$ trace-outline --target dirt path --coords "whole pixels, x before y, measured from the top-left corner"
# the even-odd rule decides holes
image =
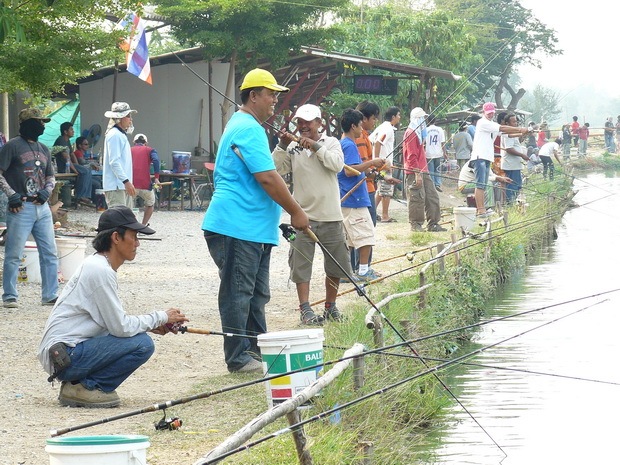
[[[39,465],[49,463],[49,458],[44,449],[50,430],[84,423],[143,408],[151,404],[190,395],[195,384],[208,382],[210,377],[227,375],[219,336],[205,337],[195,335],[155,336],[156,350],[152,359],[127,380],[118,390],[122,403],[120,409],[87,410],[60,407],[57,402],[58,384],[51,386],[35,355],[50,308],[40,306],[40,285],[31,283],[19,284],[19,309],[0,309],[4,317],[0,338],[1,381],[0,394],[5,403],[6,418],[0,428],[1,464]],[[135,262],[120,267],[118,279],[121,296],[127,312],[137,314],[156,309],[179,307],[191,318],[191,327],[220,330],[217,302],[218,277],[216,269],[208,254],[200,226],[204,212],[156,211],[151,223],[161,241],[142,241]],[[295,287],[288,280],[287,245],[283,243],[274,250],[271,265],[271,282],[272,296],[267,315],[270,331],[300,328]],[[376,260],[395,256],[411,249],[406,207],[399,202],[392,202],[391,211],[398,222],[380,225],[376,228],[378,244],[374,252]],[[151,420],[140,416],[76,432],[75,435],[126,434],[154,434]],[[173,451],[167,451],[166,445],[154,441],[148,453],[149,461],[158,464],[191,463],[198,457],[188,453],[186,458],[181,458]],[[69,219],[75,230],[90,231],[96,224],[98,213],[71,210]],[[317,253],[314,278],[311,288],[311,301],[323,298],[322,254]],[[445,186],[441,207],[464,204],[451,187]],[[386,272],[407,266],[408,262],[395,260],[376,266],[377,271]],[[339,300],[343,306],[357,295],[352,293]],[[206,452],[205,446],[198,446],[197,451]],[[93,253],[88,241],[87,254]]]

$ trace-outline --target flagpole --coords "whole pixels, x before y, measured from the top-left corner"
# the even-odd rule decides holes
[[[118,77],[118,60],[115,60],[114,71],[113,86],[112,99],[112,103],[116,102],[117,79]]]

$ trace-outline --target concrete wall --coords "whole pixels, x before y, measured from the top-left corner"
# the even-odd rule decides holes
[[[172,169],[172,151],[191,152],[193,157],[201,135],[201,146],[208,151],[210,138],[209,125],[209,112],[212,112],[212,133],[215,142],[219,141],[223,129],[221,121],[221,105],[224,98],[212,91],[212,103],[209,107],[209,88],[201,80],[180,64],[167,64],[152,67],[153,86],[148,85],[135,76],[125,72],[119,74],[117,80],[116,101],[124,101],[139,112],[133,118],[135,129],[134,134],[143,133],[147,135],[150,145],[156,149],[168,169]],[[97,152],[102,151],[104,134],[109,120],[104,117],[104,113],[109,110],[113,101],[113,91],[114,75],[97,80],[80,84],[80,101],[82,128],[86,129],[96,123],[102,126],[102,137],[93,150]],[[224,93],[228,69],[228,63],[213,62],[212,67],[212,85]],[[197,62],[189,65],[200,76],[208,81],[208,64],[204,62]],[[201,99],[204,99],[202,125],[200,125]],[[133,134],[130,138],[133,144]]]

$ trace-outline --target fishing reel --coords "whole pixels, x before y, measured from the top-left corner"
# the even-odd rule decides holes
[[[166,418],[166,414],[164,409],[164,415],[162,419],[158,422],[154,424],[156,430],[178,430],[182,425],[182,420],[177,417],[171,418]]]
[[[377,181],[381,181],[385,180],[385,175],[380,171],[373,167],[370,171],[370,175],[374,175],[374,180]]]
[[[292,226],[288,224],[283,223],[279,225],[279,227],[283,236],[288,242],[293,242],[296,238],[296,231]]]

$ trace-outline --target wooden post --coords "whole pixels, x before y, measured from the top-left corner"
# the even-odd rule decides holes
[[[375,348],[379,348],[384,347],[383,323],[380,315],[375,315],[372,317],[373,325],[373,336]],[[386,355],[382,354],[378,356],[385,366],[387,362]]]
[[[440,244],[437,244],[437,252],[440,256],[438,260],[438,264],[440,273],[444,273],[445,271],[445,259],[443,255],[441,255],[441,254],[444,249],[444,245],[442,243],[438,243]]]
[[[369,441],[359,441],[358,446],[359,450],[363,456],[362,461],[358,463],[361,465],[372,465],[372,457],[374,450],[374,444]]]
[[[506,229],[509,225],[508,216],[508,211],[504,211],[503,214],[503,220],[504,226]]]
[[[419,294],[418,307],[420,310],[424,309],[426,306],[426,290],[424,290]],[[425,275],[422,271],[419,275],[419,286],[421,287],[425,286],[426,282]]]
[[[363,356],[353,358],[353,370],[354,390],[358,390],[364,386],[364,371],[365,361]]]
[[[453,253],[455,260],[455,265],[456,267],[460,266],[460,252],[457,250]],[[453,244],[456,243],[457,240],[456,233],[452,232],[451,235],[451,241]]]
[[[307,441],[302,427],[292,432],[293,437],[299,461],[300,465],[312,465],[313,461],[309,452],[306,448]],[[286,416],[290,426],[301,422],[301,417],[299,409],[296,409],[291,412],[287,413]]]

